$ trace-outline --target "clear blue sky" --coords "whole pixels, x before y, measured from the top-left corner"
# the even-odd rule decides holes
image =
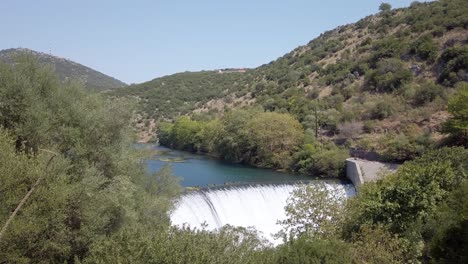
[[[0,49],[21,47],[49,53],[78,62],[128,83],[139,83],[161,76],[183,71],[207,70],[231,67],[255,67],[271,61],[283,55],[298,46],[305,44],[325,31],[340,25],[354,22],[366,16],[377,12],[381,1],[371,0],[242,0],[235,1],[195,0],[156,0],[152,1],[88,0],[73,1],[61,0],[2,0],[0,6],[1,13],[0,20]],[[394,7],[408,6],[413,0],[385,0]]]

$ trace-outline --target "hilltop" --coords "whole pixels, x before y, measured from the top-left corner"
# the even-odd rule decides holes
[[[77,80],[83,83],[87,89],[97,90],[101,91],[115,88],[119,88],[127,86],[127,84],[107,75],[80,64],[67,59],[62,58],[41,52],[38,52],[33,50],[21,48],[17,48],[13,49],[0,50],[0,61],[7,63],[14,63],[15,59],[23,55],[35,57],[40,64],[44,65],[44,64],[53,66],[55,72],[61,81]]]
[[[410,7],[383,11],[365,18],[353,24],[345,25],[324,33],[315,39],[272,62],[242,73],[219,74],[215,72],[182,73],[157,79],[116,91],[113,96],[133,96],[140,100],[142,107],[139,123],[141,128],[151,120],[175,120],[182,115],[188,115],[196,119],[210,119],[216,116],[221,116],[230,109],[259,106],[268,111],[291,114],[308,130],[323,141],[331,141],[352,148],[383,153],[393,160],[404,160],[418,153],[426,146],[440,143],[445,138],[440,126],[449,116],[447,109],[447,101],[458,87],[464,86],[468,80],[468,6],[466,0],[447,0],[427,3],[413,2]]]

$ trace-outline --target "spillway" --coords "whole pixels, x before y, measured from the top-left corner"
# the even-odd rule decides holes
[[[178,226],[188,225],[191,227],[201,228],[203,223],[207,224],[207,230],[215,230],[227,224],[234,226],[249,227],[253,227],[260,231],[262,235],[275,245],[281,242],[274,239],[273,235],[281,230],[281,226],[277,224],[277,220],[284,220],[286,216],[284,208],[287,204],[287,200],[293,190],[302,184],[280,184],[278,185],[251,185],[232,187],[209,189],[202,190],[188,193],[182,196],[177,203],[175,209],[171,215],[171,221],[173,225]],[[353,184],[346,184],[335,182],[325,182],[327,189],[337,192],[344,197],[349,197],[355,195],[355,190]],[[307,184],[317,184],[316,180]]]

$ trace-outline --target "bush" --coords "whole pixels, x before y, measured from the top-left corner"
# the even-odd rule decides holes
[[[425,82],[416,88],[414,92],[413,99],[413,103],[417,106],[421,106],[426,104],[427,103],[431,102],[437,98],[437,97],[444,98],[446,97],[446,94],[444,88],[438,85],[431,82]]]
[[[402,133],[396,135],[394,134],[388,134],[382,142],[383,150],[379,151],[384,160],[392,161],[401,162],[408,160],[413,159],[419,156],[434,146],[434,142],[432,141],[429,133],[425,132],[415,124],[411,124],[403,129]]]
[[[351,202],[348,214],[347,226],[353,230],[357,230],[364,225],[371,225],[380,224],[393,233],[409,235],[413,231],[421,232],[417,224],[426,222],[433,217],[439,205],[447,198],[448,194],[468,178],[468,168],[465,161],[468,160],[468,150],[461,148],[445,148],[428,152],[423,156],[400,167],[397,172],[373,184],[367,184],[362,187],[356,199]]]
[[[375,104],[371,111],[371,118],[376,119],[384,119],[389,117],[393,115],[396,111],[394,106],[392,102],[387,100],[381,100]]]
[[[385,149],[380,153],[384,160],[389,161],[404,161],[411,157],[415,155],[416,151],[414,146],[406,135],[402,134],[396,135],[392,134],[389,136],[387,136],[384,142]]]
[[[399,89],[405,84],[409,82],[412,78],[412,74],[399,59],[384,59],[386,60],[379,61],[375,70],[369,72],[365,77],[365,86],[367,90],[378,92],[391,92],[395,91]]]
[[[306,236],[302,236],[297,239],[291,241],[279,247],[278,252],[277,263],[281,264],[298,263],[308,264],[319,263],[327,263],[346,264],[353,263],[350,245],[344,242],[334,239],[330,239],[324,240],[311,238]]]
[[[393,37],[389,37],[375,42],[373,46],[373,51],[371,55],[370,64],[374,69],[380,60],[391,58],[399,58],[405,46],[399,39]]]
[[[432,61],[435,60],[438,54],[438,50],[437,46],[430,35],[424,35],[416,40],[410,47],[410,53],[415,55],[424,60]]]
[[[293,156],[293,169],[300,173],[309,175],[331,177],[344,177],[346,161],[349,155],[348,151],[331,144],[322,146],[323,145],[313,144],[306,144],[297,152]]]
[[[363,125],[363,131],[366,133],[373,133],[374,131],[374,130],[376,123],[374,120],[366,120]]]
[[[408,247],[410,242],[407,240],[391,233],[383,227],[378,225],[374,226],[363,225],[359,231],[352,236],[352,244],[354,257],[358,263],[410,263],[418,256],[412,256]]]
[[[449,197],[446,200],[437,210],[437,215],[432,223],[427,228],[434,231],[429,244],[428,257],[433,260],[433,263],[466,263],[468,260],[468,251],[465,250],[468,248],[468,181],[464,181],[457,189],[450,193]]]
[[[448,107],[448,111],[453,115],[443,126],[445,132],[450,133],[453,138],[456,139],[457,143],[460,144],[468,145],[468,84],[463,84],[457,91],[455,95],[449,100]]]
[[[439,82],[445,85],[453,85],[460,81],[468,81],[467,77],[468,71],[468,46],[460,46],[456,47],[450,48],[443,52],[439,60],[439,64],[442,65],[442,70],[438,79]]]

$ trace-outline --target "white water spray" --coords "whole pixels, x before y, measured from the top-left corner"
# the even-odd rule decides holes
[[[272,235],[280,231],[282,227],[276,223],[286,218],[284,207],[286,206],[288,198],[293,190],[299,187],[299,184],[283,184],[281,185],[255,185],[210,189],[188,193],[182,196],[178,202],[175,210],[171,215],[172,224],[176,226],[182,226],[186,224],[193,228],[201,228],[205,222],[208,230],[215,230],[227,224],[234,226],[249,227],[253,227],[259,231],[270,241],[275,244],[281,243],[275,240]],[[354,196],[355,192],[353,184],[326,183],[327,187],[338,193],[344,197]]]

